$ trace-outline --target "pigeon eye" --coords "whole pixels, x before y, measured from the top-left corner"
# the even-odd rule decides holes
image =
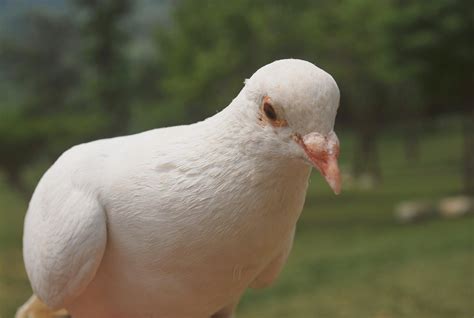
[[[270,103],[266,102],[265,102],[263,106],[263,110],[264,110],[266,116],[271,120],[275,120],[277,119],[277,115],[273,107]]]

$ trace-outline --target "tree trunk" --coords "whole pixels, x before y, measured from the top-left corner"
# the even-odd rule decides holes
[[[8,169],[10,170],[6,171],[6,175],[7,181],[12,188],[17,192],[21,194],[24,198],[28,200],[32,194],[29,188],[23,181],[21,177],[20,171],[15,169]]]
[[[404,143],[405,153],[405,157],[408,162],[414,162],[418,161],[420,156],[419,145],[419,132],[418,125],[416,121],[411,121],[406,124],[405,131],[405,139]]]
[[[376,184],[380,183],[382,179],[382,175],[380,166],[377,143],[375,129],[368,129],[364,128],[359,131],[358,141],[355,150],[353,170],[354,177],[357,179],[364,178],[370,179],[370,182]]]
[[[463,146],[464,158],[463,162],[464,192],[469,195],[474,195],[474,126],[474,112],[473,110],[469,116],[465,116],[468,118],[463,118],[463,137],[464,141]]]

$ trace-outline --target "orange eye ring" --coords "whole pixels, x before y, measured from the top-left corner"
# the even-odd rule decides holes
[[[288,125],[287,121],[280,116],[277,112],[275,107],[274,107],[271,99],[269,96],[265,96],[260,107],[259,119],[262,124],[262,125],[269,124],[274,127],[283,127],[288,126]]]

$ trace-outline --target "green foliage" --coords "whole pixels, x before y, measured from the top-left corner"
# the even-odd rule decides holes
[[[279,58],[296,57],[313,61],[334,75],[342,90],[342,107],[338,119],[354,127],[362,140],[360,149],[362,162],[374,162],[374,165],[360,166],[365,169],[377,170],[375,138],[381,119],[390,117],[392,110],[388,97],[396,77],[391,52],[387,50],[388,42],[386,37],[392,16],[392,5],[390,1],[349,0],[337,2],[322,1],[317,3],[302,0],[289,2],[246,1],[220,2],[210,1],[183,1],[175,11],[173,27],[163,29],[158,38],[164,75],[161,83],[166,107],[173,107],[173,115],[191,122],[201,118],[203,113],[209,115],[230,101],[242,87],[242,79],[251,75],[258,67]]]
[[[54,113],[62,110],[78,80],[79,73],[76,58],[74,54],[77,44],[77,30],[69,17],[52,13],[37,11],[39,12],[31,12],[21,20],[22,29],[17,31],[23,35],[19,37],[3,33],[3,38],[0,44],[0,63],[2,71],[7,78],[17,84],[16,89],[21,89],[25,94],[22,105],[36,114]]]
[[[206,1],[181,1],[174,12],[172,27],[161,28],[158,37],[162,74],[160,85],[163,95],[163,102],[160,113],[163,123],[192,122],[211,114],[231,100],[242,86],[242,79],[251,75],[258,67],[278,58],[293,57],[307,59],[321,66],[334,76],[342,91],[341,107],[338,117],[338,125],[352,126],[359,138],[353,172],[357,175],[368,174],[381,179],[377,150],[377,134],[389,122],[402,121],[407,131],[407,153],[417,153],[418,118],[429,113],[436,114],[448,111],[466,111],[472,107],[473,67],[474,56],[470,38],[473,34],[472,1],[411,2],[390,0],[374,1],[364,0],[324,1],[315,2],[300,0],[290,2],[278,1],[255,1],[243,0],[227,2]],[[413,159],[417,155],[408,155]]]
[[[12,82],[1,93],[6,93],[11,86],[21,93],[12,98],[4,98],[2,102],[14,105],[0,109],[0,144],[2,148],[0,167],[9,179],[13,186],[28,196],[31,190],[24,184],[22,174],[26,166],[37,160],[46,160],[51,161],[66,149],[75,144],[100,137],[124,132],[128,129],[129,111],[126,64],[124,54],[125,33],[120,28],[120,21],[129,11],[128,1],[79,1],[84,7],[83,19],[76,20],[67,14],[44,11],[33,11],[23,18],[19,37],[4,34],[0,42],[0,63],[2,67],[2,77]]]
[[[442,0],[434,2],[401,2],[396,9],[398,13],[393,24],[392,36],[394,40],[393,48],[396,53],[397,60],[406,71],[405,78],[415,78],[422,90],[426,112],[437,114],[444,112],[469,111],[472,107],[472,87],[474,87],[474,47],[472,43],[472,36],[474,32],[474,3],[470,1],[456,0]]]
[[[332,74],[338,83],[342,93],[337,125],[351,128],[358,137],[353,172],[357,175],[368,174],[380,179],[376,136],[390,123],[401,122],[406,136],[407,154],[416,153],[420,119],[427,115],[438,115],[445,112],[468,112],[472,107],[474,55],[470,39],[473,33],[473,3],[467,0],[442,0],[435,2],[413,2],[394,0],[291,1],[239,0],[223,2],[210,0],[173,2],[170,19],[160,25],[153,40],[156,50],[148,50],[149,59],[133,60],[131,52],[138,52],[132,46],[130,17],[147,10],[134,8],[146,2],[127,0],[71,0],[74,15],[68,10],[32,12],[18,23],[20,27],[10,36],[4,32],[0,45],[0,102],[2,106],[15,109],[9,117],[32,134],[29,142],[18,140],[18,149],[30,148],[29,160],[58,153],[49,149],[53,139],[65,140],[61,144],[72,144],[78,140],[110,136],[162,126],[195,122],[213,114],[229,103],[243,85],[243,80],[263,65],[276,59],[292,57],[312,61]],[[37,120],[51,123],[48,134],[33,128],[42,124],[28,124]],[[68,127],[70,133],[59,127],[65,122],[74,122],[87,128]],[[16,134],[12,133],[8,143],[15,144]],[[75,131],[81,131],[83,138],[75,138]],[[13,158],[21,156],[14,154],[9,162],[21,162]],[[26,162],[12,170],[19,171]],[[27,147],[32,141],[39,146]]]
[[[234,1],[228,4],[210,0],[201,2],[183,1],[175,11],[173,27],[163,29],[158,38],[164,72],[162,86],[165,96],[170,103],[187,108],[179,114],[186,113],[192,121],[205,112],[210,115],[219,105],[225,105],[236,93],[242,85],[242,79],[251,75],[258,67],[275,59],[289,57],[305,58],[319,64],[333,74],[342,87],[347,108],[354,108],[353,114],[362,117],[371,114],[372,104],[382,104],[379,97],[394,75],[390,68],[391,55],[386,52],[386,36],[390,19],[391,2],[387,1],[374,1],[351,0],[339,2],[320,2],[316,3],[305,1],[281,2],[251,1]],[[379,95],[366,93],[383,90]]]
[[[127,34],[121,26],[122,20],[130,13],[131,5],[130,0],[77,0],[76,2],[83,15],[80,25],[85,60],[83,77],[88,97],[87,102],[96,108],[104,110],[110,118],[103,134],[112,135],[124,133],[128,130],[130,115],[128,88],[129,84],[127,61],[124,54],[128,38]]]
[[[34,160],[41,157],[55,155],[60,151],[58,145],[62,145],[62,150],[71,140],[65,143],[60,141],[66,136],[73,134],[75,127],[62,125],[67,112],[71,110],[71,97],[79,76],[78,67],[74,60],[75,40],[77,34],[74,26],[67,17],[45,12],[33,12],[23,19],[21,37],[15,37],[4,34],[0,44],[0,62],[3,76],[10,80],[10,85],[4,88],[5,90],[14,88],[21,92],[16,96],[3,100],[4,105],[0,110],[0,144],[2,148],[2,155],[0,161],[0,166],[14,187],[27,195],[31,192],[23,183],[21,175],[23,169]],[[4,104],[9,102],[10,106]]]

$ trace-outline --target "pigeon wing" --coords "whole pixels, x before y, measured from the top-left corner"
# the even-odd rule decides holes
[[[96,198],[97,194],[74,180],[71,167],[60,162],[54,165],[42,178],[32,198],[25,221],[23,244],[23,252],[26,269],[35,294],[52,309],[63,308],[83,291],[92,280],[101,262],[107,240],[106,215],[104,210]]]

